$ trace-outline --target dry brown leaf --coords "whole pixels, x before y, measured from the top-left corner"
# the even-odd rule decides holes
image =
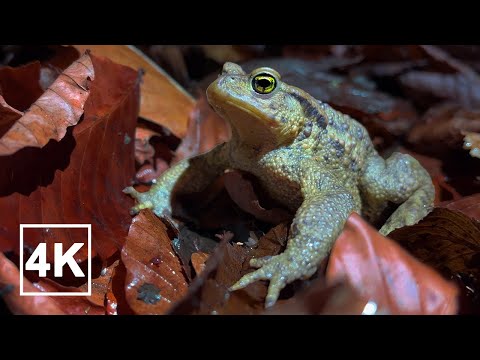
[[[253,215],[258,219],[267,222],[275,224],[285,221],[291,218],[293,216],[289,212],[283,209],[279,208],[266,209],[261,205],[259,200],[250,181],[246,179],[242,173],[238,171],[229,171],[224,174],[224,181],[225,187],[232,200],[244,211]]]
[[[347,282],[339,282],[331,284],[327,284],[324,277],[320,277],[315,279],[308,287],[297,295],[280,305],[275,306],[271,309],[266,310],[263,314],[268,315],[361,315],[369,299],[362,298],[354,288]]]
[[[460,199],[456,199],[451,201],[446,201],[438,205],[441,207],[447,208],[453,210],[459,211],[468,216],[480,222],[480,194],[476,194],[470,196],[464,197]]]
[[[0,285],[11,287],[11,291],[7,292],[5,291],[2,295],[5,302],[10,310],[14,314],[45,315],[49,314],[54,315],[63,315],[65,313],[51,297],[45,296],[20,296],[20,274],[16,265],[6,258],[4,254],[0,251]],[[40,291],[25,278],[23,278],[24,286],[24,291],[29,292],[36,292]]]
[[[200,235],[188,229],[187,227],[183,226],[180,230],[176,238],[172,241],[172,245],[182,264],[182,268],[190,283],[194,277],[191,267],[190,261],[194,253],[205,254],[212,254],[218,244],[217,241]]]
[[[240,277],[253,270],[249,265],[249,260],[253,257],[260,257],[279,254],[285,246],[288,232],[287,223],[282,223],[273,228],[259,240],[258,246],[254,249],[236,244],[229,244],[229,236],[225,237],[206,262],[206,267],[198,277],[191,283],[188,294],[173,307],[170,314],[256,314],[264,311],[264,302],[267,291],[268,283],[261,281],[255,282],[240,290],[230,293],[227,288],[237,281]]]
[[[407,250],[417,258],[441,272],[447,277],[451,277],[459,273],[470,273],[480,280],[480,267],[477,260],[480,255],[480,223],[468,216],[475,216],[478,211],[477,207],[469,208],[470,201],[475,201],[479,197],[473,197],[464,201],[460,200],[450,204],[450,208],[436,208],[422,220],[418,224],[398,229],[389,234],[391,238],[402,244]],[[470,215],[465,215],[460,211],[450,209],[456,207],[461,209]]]
[[[84,105],[89,95],[88,82],[94,79],[94,69],[89,55],[85,54],[65,70],[45,92],[25,113],[21,118],[16,121],[0,139],[0,155],[10,155],[25,147],[43,147],[52,139],[59,141],[65,136],[68,127],[77,124],[84,111]]]
[[[160,219],[155,216],[150,210],[143,210],[133,219],[126,242],[122,250],[122,261],[128,271],[125,280],[125,287],[126,299],[129,305],[136,314],[164,314],[174,302],[185,295],[188,286],[179,260],[172,247],[171,240],[167,232],[167,228]]]
[[[7,104],[4,98],[0,94],[0,139],[18,119],[22,117],[23,113],[19,111]]]
[[[438,156],[444,156],[453,149],[462,149],[463,137],[462,132],[468,131],[471,132],[480,132],[480,110],[476,109],[469,110],[457,104],[451,103],[442,103],[429,109],[423,116],[423,121],[413,128],[408,137],[408,142],[416,149],[425,153],[434,154]]]
[[[205,94],[201,93],[198,98],[195,109],[191,114],[186,135],[179,146],[176,150],[172,163],[173,164],[183,159],[191,157],[210,150],[217,145],[230,139],[230,129],[226,121],[217,114],[209,105]]]
[[[447,74],[423,71],[411,71],[399,77],[401,84],[405,87],[421,94],[426,94],[441,99],[453,101],[470,108],[476,107],[480,107],[480,80],[477,78],[473,79],[463,74]],[[411,96],[414,98],[420,96]]]
[[[40,85],[41,69],[41,65],[38,61],[34,61],[25,65],[17,67],[12,67],[6,66],[0,68],[0,94],[10,106],[21,112],[26,111],[44,92]]]
[[[106,260],[122,247],[131,219],[128,210],[133,204],[133,200],[120,191],[130,183],[134,173],[133,141],[128,140],[133,138],[138,113],[139,99],[139,74],[132,69],[114,63],[107,59],[99,59],[92,55],[91,60],[96,73],[95,80],[90,83],[90,94],[85,104],[85,110],[82,121],[68,130],[67,135],[59,142],[51,141],[43,148],[24,148],[12,155],[0,157],[0,212],[2,216],[2,226],[0,230],[0,251],[14,250],[18,253],[19,223],[45,224],[54,223],[72,224],[79,223],[92,224],[92,257],[97,253]],[[43,240],[48,243],[61,242],[70,247],[73,242],[86,242],[86,237],[77,236],[74,228],[64,232],[53,232],[53,237],[41,232],[25,240],[25,246],[34,246]],[[86,255],[84,251],[76,261],[85,261]],[[91,69],[82,66],[84,74]]]
[[[192,254],[191,259],[192,265],[195,271],[197,276],[201,274],[205,267],[205,263],[208,259],[210,255],[206,253],[202,252],[197,252]]]
[[[140,116],[144,118],[167,128],[178,137],[182,138],[186,135],[190,113],[194,109],[195,103],[194,99],[164,71],[144,54],[134,46],[128,45],[74,45],[81,52],[90,49],[94,55],[107,57],[116,62],[133,68],[137,70],[142,69],[145,71],[143,82],[141,85],[141,95]]]
[[[346,278],[358,292],[361,297],[374,301],[380,311],[392,314],[455,314],[458,308],[457,301],[458,289],[453,283],[445,280],[433,269],[417,260],[394,242],[380,234],[354,212],[350,217],[341,235],[336,241],[331,253],[326,274],[328,281],[340,281]]]

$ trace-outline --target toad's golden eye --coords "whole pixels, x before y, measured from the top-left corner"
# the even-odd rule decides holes
[[[267,73],[263,73],[256,75],[252,80],[252,86],[255,92],[256,92],[260,94],[268,94],[272,92],[275,88],[277,84],[276,78]]]

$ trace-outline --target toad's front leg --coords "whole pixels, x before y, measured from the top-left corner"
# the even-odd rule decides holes
[[[171,205],[172,195],[187,194],[201,191],[209,185],[224,169],[228,167],[229,160],[228,155],[228,143],[223,143],[206,153],[187,159],[183,160],[176,164],[160,176],[148,192],[139,193],[132,187],[127,187],[123,191],[138,200],[138,203],[131,209],[131,213],[134,214],[145,208],[149,208],[153,210],[155,214],[159,216],[172,214]]]
[[[298,279],[306,279],[313,275],[321,261],[328,255],[334,242],[340,234],[348,217],[352,211],[359,211],[360,207],[359,198],[346,189],[337,184],[326,184],[331,182],[324,178],[320,188],[312,189],[312,183],[302,188],[304,195],[304,201],[298,210],[292,223],[286,250],[280,255],[250,260],[250,265],[259,269],[244,276],[229,289],[233,291],[244,287],[258,280],[269,280],[270,282],[264,307],[269,307],[275,304],[282,289],[289,283]],[[318,172],[315,176],[319,176]]]

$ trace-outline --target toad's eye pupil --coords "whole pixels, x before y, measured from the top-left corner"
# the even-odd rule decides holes
[[[276,85],[276,79],[272,76],[269,74],[259,74],[254,77],[252,82],[252,86],[254,90],[258,93],[263,94],[267,94],[271,92],[275,89]]]

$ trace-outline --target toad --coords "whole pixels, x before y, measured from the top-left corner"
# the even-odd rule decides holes
[[[311,277],[322,260],[326,258],[351,213],[355,212],[372,220],[380,216],[390,202],[399,205],[379,230],[384,236],[397,228],[415,224],[433,209],[434,189],[429,174],[413,157],[397,152],[385,159],[377,153],[366,129],[354,119],[317,100],[301,89],[282,82],[280,74],[271,68],[259,68],[247,75],[238,64],[226,62],[222,73],[207,89],[207,99],[217,113],[230,123],[232,132],[230,140],[205,153],[179,162],[162,175],[148,192],[140,193],[130,187],[123,190],[139,201],[132,209],[132,214],[149,207],[159,216],[171,213],[172,194],[184,194],[198,192],[204,189],[218,176],[228,169],[238,169],[253,174],[270,196],[295,213],[285,251],[279,255],[251,259],[250,265],[258,269],[245,275],[229,289],[234,291],[258,280],[270,280],[265,303],[266,308],[277,302],[280,291],[290,282]]]

